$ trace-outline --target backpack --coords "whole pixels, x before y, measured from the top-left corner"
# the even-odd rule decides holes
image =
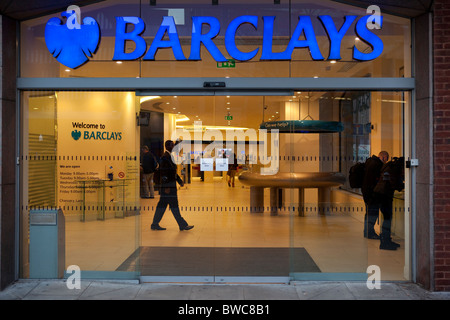
[[[380,179],[375,188],[374,191],[381,194],[389,195],[393,195],[395,190],[400,191],[404,190],[404,157],[399,158],[395,157],[392,160],[384,164],[381,170],[381,174]]]
[[[350,166],[349,175],[349,179],[350,187],[353,188],[361,188],[363,184],[365,169],[365,163],[358,162],[351,167]]]

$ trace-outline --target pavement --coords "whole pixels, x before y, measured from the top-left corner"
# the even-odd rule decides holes
[[[68,283],[64,280],[33,280],[23,279],[15,282],[0,292],[0,300],[166,300],[182,302],[207,301],[249,300],[258,301],[285,301],[308,300],[450,300],[450,292],[430,292],[413,283],[407,282],[381,282],[379,289],[369,289],[366,282],[295,281],[288,284],[195,284],[173,283],[140,283],[136,281],[81,281],[79,288],[69,288],[72,283]]]

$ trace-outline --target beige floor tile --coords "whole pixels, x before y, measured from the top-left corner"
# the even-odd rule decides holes
[[[365,272],[368,265],[375,264],[381,267],[383,278],[390,280],[403,280],[404,258],[404,245],[397,251],[389,251],[379,250],[379,241],[363,239],[362,212],[355,216],[347,213],[336,212],[323,216],[313,212],[300,217],[296,212],[285,210],[275,215],[268,213],[253,213],[249,211],[249,189],[237,183],[235,188],[230,188],[220,180],[213,183],[194,182],[178,191],[182,215],[195,229],[180,232],[171,213],[168,208],[160,224],[168,229],[164,231],[150,231],[150,225],[159,198],[141,200],[141,215],[122,218],[112,218],[101,221],[96,220],[80,222],[73,219],[66,222],[66,265],[77,264],[83,270],[114,271],[140,246],[189,247],[304,247],[323,272]],[[269,202],[269,195],[266,191],[265,196],[266,206]]]

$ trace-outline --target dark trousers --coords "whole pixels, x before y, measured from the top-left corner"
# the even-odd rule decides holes
[[[374,200],[370,201],[367,205],[366,210],[365,225],[364,232],[370,233],[372,232],[380,210],[383,215],[383,220],[380,237],[390,239],[391,234],[392,208],[392,198],[381,196],[383,195],[374,196]]]
[[[177,222],[180,229],[184,229],[188,224],[181,215],[178,203],[177,192],[176,188],[170,188],[169,187],[170,191],[167,195],[164,190],[168,188],[161,187],[161,194],[160,199],[157,205],[152,224],[152,226],[158,226],[166,210],[167,206],[169,206],[171,210],[173,215]]]

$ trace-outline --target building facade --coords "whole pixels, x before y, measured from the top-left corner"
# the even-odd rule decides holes
[[[146,2],[121,0],[94,2],[79,1],[18,8],[12,3],[0,8],[2,15],[2,140],[0,279],[2,289],[18,278],[67,278],[74,265],[84,278],[137,279],[144,281],[258,282],[337,279],[364,280],[374,265],[381,273],[381,280],[403,280],[417,282],[429,290],[448,291],[450,283],[447,196],[447,72],[446,1],[418,2],[407,9],[399,5],[361,1],[256,1],[243,4],[232,1],[197,1],[186,5],[169,1]],[[364,237],[366,207],[360,188],[352,188],[347,177],[351,166],[383,151],[404,160],[403,188],[394,191],[391,220],[381,212],[376,216],[375,231],[380,235],[389,221],[391,237],[400,247],[387,250],[377,240]],[[154,173],[155,191],[146,194],[143,179],[141,146],[147,145],[158,160],[163,156],[166,140],[181,141],[172,156],[183,183],[176,192],[180,213],[195,228],[180,232],[172,215],[177,207],[169,207],[160,224],[168,230],[151,231],[152,218],[166,190]],[[235,161],[238,170],[229,171]]]

